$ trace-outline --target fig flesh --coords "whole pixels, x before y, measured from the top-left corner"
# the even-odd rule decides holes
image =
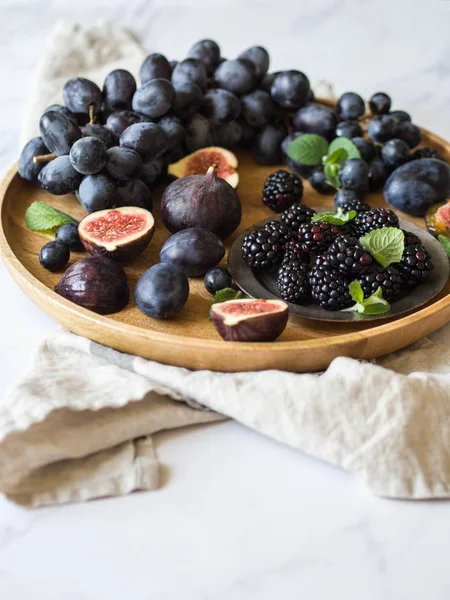
[[[131,261],[141,254],[151,241],[154,231],[155,224],[152,214],[145,209],[133,206],[126,206],[113,209],[108,209],[88,214],[79,224],[78,229],[81,241],[89,254],[106,256],[116,262],[124,264]]]
[[[234,188],[223,179],[217,176],[217,165],[212,165],[205,175],[190,175],[176,180],[167,187],[162,197],[160,207],[162,220],[167,229],[172,233],[192,227],[199,227],[211,231],[223,239],[232,233],[240,224],[242,212],[241,202]]]
[[[210,316],[216,329],[221,337],[227,341],[266,342],[275,340],[285,329],[288,319],[288,305],[280,300],[248,299],[239,299],[211,305]]]
[[[425,218],[425,222],[428,230],[432,235],[436,236],[442,235],[450,239],[450,201],[434,204],[427,212]]]
[[[237,171],[238,165],[237,157],[230,151],[220,147],[210,146],[196,151],[186,156],[177,162],[168,166],[168,174],[176,178],[179,178],[191,175],[203,175],[211,165],[217,165],[217,175],[229,183],[233,188],[237,187],[239,180],[239,176]]]
[[[203,277],[210,269],[218,264],[225,254],[225,249],[221,240],[213,233],[204,229],[198,228],[189,228],[178,232],[170,237],[164,244],[160,253],[160,258],[162,263],[169,263],[181,268],[188,277]]]
[[[103,315],[116,313],[123,309],[129,302],[129,291],[127,279],[125,272],[121,266],[105,256],[93,256],[81,260],[70,267],[65,273],[55,288],[56,292],[66,299],[78,305]]]

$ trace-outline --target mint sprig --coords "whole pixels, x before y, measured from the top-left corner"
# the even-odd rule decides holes
[[[349,312],[352,311],[367,315],[378,315],[387,313],[391,308],[389,304],[382,296],[382,288],[380,287],[370,296],[366,299],[364,299],[364,293],[359,281],[353,281],[349,286],[349,291],[353,301],[355,302],[355,305],[345,310]]]
[[[33,231],[45,234],[53,234],[63,225],[69,223],[76,223],[77,221],[68,215],[43,202],[33,202],[26,211],[25,218],[26,226],[32,231]]]
[[[356,211],[351,211],[345,212],[340,208],[335,212],[325,212],[319,213],[313,216],[311,220],[313,222],[327,222],[333,225],[341,226],[347,223],[352,220],[356,217],[357,213]]]
[[[309,166],[316,166],[321,164],[323,156],[327,154],[328,148],[328,141],[323,137],[316,134],[305,134],[292,141],[287,150],[287,156],[296,162]]]
[[[437,238],[445,250],[448,256],[450,257],[450,239],[447,237],[443,235],[438,235]]]
[[[341,187],[341,182],[339,176],[340,165],[335,163],[329,163],[325,162],[324,167],[324,171],[327,182],[333,187],[337,189]]]
[[[359,240],[362,245],[373,257],[381,265],[386,268],[391,264],[399,262],[401,260],[404,250],[404,234],[402,230],[392,227],[377,229],[370,232],[364,236]]]
[[[328,150],[329,155],[336,152],[338,150],[345,150],[347,154],[346,160],[353,158],[361,158],[360,152],[358,148],[353,141],[348,138],[342,137],[338,137],[333,140],[330,144]]]
[[[242,299],[247,297],[242,291],[229,288],[224,288],[224,289],[217,291],[214,298],[213,304],[225,302],[231,300]]]

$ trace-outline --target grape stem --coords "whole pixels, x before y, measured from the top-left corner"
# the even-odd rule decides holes
[[[33,162],[34,164],[48,162],[56,158],[56,154],[50,153],[51,154],[39,155],[33,157]]]
[[[89,123],[92,124],[95,122],[94,108],[94,104],[90,104],[89,107]]]

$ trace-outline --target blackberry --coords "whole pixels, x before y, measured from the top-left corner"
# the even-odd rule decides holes
[[[363,236],[373,230],[388,227],[399,227],[399,221],[397,215],[391,210],[383,208],[378,208],[358,214],[354,220],[354,224],[358,230],[360,236]]]
[[[377,290],[381,286],[383,298],[388,301],[392,301],[401,292],[403,280],[397,268],[391,265],[385,269],[377,265],[373,265],[368,272],[358,277],[358,280],[363,290],[365,299],[367,298],[377,291]]]
[[[349,290],[349,284],[345,276],[338,271],[325,264],[321,263],[314,265],[310,272],[308,281],[311,289],[311,293],[313,300],[326,310],[334,311],[343,309],[350,306],[352,302],[351,296]]]
[[[301,179],[293,173],[283,170],[278,170],[270,175],[266,180],[264,184],[262,202],[274,211],[280,213],[289,208],[295,202],[299,202],[303,195],[303,184]]]
[[[304,252],[301,242],[297,240],[291,240],[286,244],[285,248],[285,252],[282,260],[282,264],[286,264],[292,261],[298,260],[305,263],[310,263],[310,254]]]
[[[427,158],[432,158],[440,160],[446,162],[442,155],[436,150],[430,147],[423,147],[416,150],[412,153],[412,160],[422,159]]]
[[[293,205],[282,213],[281,218],[282,222],[293,232],[297,233],[301,225],[305,223],[310,223],[312,218],[316,213],[315,209],[310,208],[303,204],[298,203],[294,203]]]
[[[360,245],[357,238],[347,235],[339,235],[330,246],[327,253],[328,260],[332,267],[336,268],[342,273],[348,275],[358,275],[364,273],[369,269],[373,262],[372,256]]]
[[[358,213],[367,212],[371,210],[371,206],[366,203],[360,200],[356,200],[356,201],[349,202],[341,205],[340,208],[341,208],[343,212],[355,211]]]
[[[421,239],[415,234],[411,232],[402,229],[402,230],[404,234],[404,243],[405,247],[408,245],[412,245],[417,244],[421,245],[422,243]]]
[[[395,265],[406,283],[409,285],[416,285],[426,279],[426,278],[434,268],[429,252],[420,244],[406,244],[401,261]]]
[[[298,233],[298,238],[305,253],[319,253],[327,249],[340,232],[339,228],[326,222],[318,222],[316,223],[306,223],[300,226]]]
[[[283,263],[279,269],[276,283],[282,299],[292,303],[299,304],[303,303],[309,299],[310,295],[310,288],[308,282],[309,266],[299,260],[293,260],[287,263]]]
[[[283,239],[279,233],[262,230],[253,231],[246,235],[242,243],[242,256],[244,260],[250,267],[266,269],[270,268],[281,261],[283,254]]]
[[[285,224],[278,220],[274,220],[269,222],[264,225],[263,230],[268,232],[272,234],[279,234],[282,245],[285,246],[288,242],[294,238],[295,234],[291,231],[288,228]]]

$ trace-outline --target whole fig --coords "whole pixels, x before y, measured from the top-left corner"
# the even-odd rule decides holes
[[[161,216],[164,224],[170,232],[174,233],[187,228],[197,227],[211,231],[221,238],[225,238],[233,232],[240,224],[242,212],[241,202],[234,188],[228,183],[217,175],[217,165],[212,165],[205,175],[193,175],[180,178],[171,183],[166,189],[161,200]]]

